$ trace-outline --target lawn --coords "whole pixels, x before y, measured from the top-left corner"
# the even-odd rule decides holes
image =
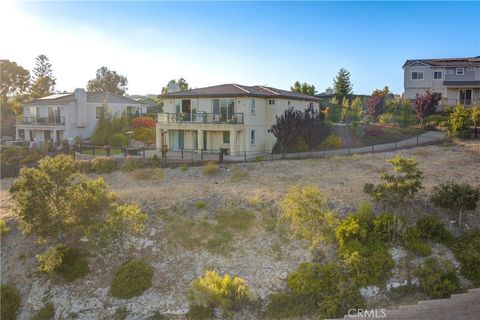
[[[353,130],[354,135],[352,145],[359,146],[367,146],[379,144],[389,143],[403,140],[411,138],[419,135],[425,132],[425,130],[419,128],[409,127],[388,127],[372,126],[371,134],[369,134],[367,130],[364,134],[359,134]]]

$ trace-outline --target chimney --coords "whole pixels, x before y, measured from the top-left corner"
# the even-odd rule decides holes
[[[74,92],[74,96],[76,103],[76,126],[81,128],[82,127],[86,127],[87,123],[87,97],[85,89],[81,88],[77,88]]]

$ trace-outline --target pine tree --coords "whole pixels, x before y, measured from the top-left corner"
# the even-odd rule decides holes
[[[44,55],[39,55],[36,59],[35,67],[33,70],[34,75],[34,79],[32,85],[30,89],[30,93],[32,98],[39,98],[50,95],[54,92],[56,81],[55,77],[53,75],[52,66],[48,58]]]
[[[343,68],[341,68],[338,73],[335,79],[334,80],[334,88],[335,96],[337,97],[338,101],[342,101],[344,97],[350,98],[349,97],[352,93],[352,89],[353,87],[350,81],[350,72]]]

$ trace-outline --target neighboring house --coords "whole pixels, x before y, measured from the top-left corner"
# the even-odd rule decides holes
[[[156,99],[156,95],[154,95],[148,94],[143,96],[141,95],[129,95],[128,97],[138,102],[145,104],[147,108],[147,113],[156,113],[161,112],[161,107]]]
[[[23,116],[17,117],[16,128],[16,140],[31,141],[40,143],[46,141],[52,141],[57,144],[62,143],[65,139],[70,140],[78,136],[85,138],[90,138],[96,125],[97,119],[103,103],[108,104],[109,113],[115,116],[121,115],[125,112],[130,115],[134,115],[146,113],[146,105],[126,97],[121,96],[110,92],[94,93],[88,93],[83,89],[76,89],[74,93],[56,94],[31,101],[23,104]]]
[[[166,144],[171,150],[187,149],[211,151],[217,152],[221,148],[228,149],[231,155],[246,151],[250,153],[269,151],[273,148],[276,140],[269,130],[275,121],[275,117],[280,115],[289,108],[302,110],[311,105],[318,110],[319,106],[319,99],[311,96],[264,86],[247,86],[235,84],[225,84],[216,86],[194,89],[181,92],[171,92],[159,96],[164,106],[164,113],[158,114],[157,131],[157,149]]]
[[[465,58],[427,59],[407,60],[403,66],[404,72],[404,96],[409,99],[414,99],[417,93],[422,93],[428,90],[435,92],[441,93],[445,104],[451,105],[462,104],[468,106],[480,103],[480,56],[475,57]]]

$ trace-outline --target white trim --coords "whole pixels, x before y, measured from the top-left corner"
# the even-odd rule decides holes
[[[422,64],[426,66],[430,67],[432,66],[424,62],[418,60],[414,60],[416,61],[413,61],[410,63],[404,66],[403,68],[411,66],[415,64]]]
[[[465,68],[461,67],[463,68],[456,68],[455,73],[455,75],[465,75]],[[459,73],[460,69],[461,71],[463,72]]]

